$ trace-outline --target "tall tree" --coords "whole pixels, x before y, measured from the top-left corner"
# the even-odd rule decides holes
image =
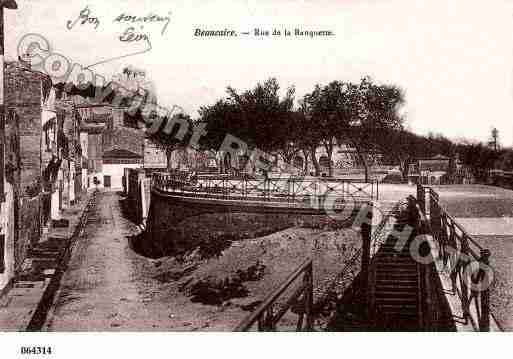
[[[170,119],[166,117],[157,119],[155,113],[153,116],[153,121],[157,121],[160,122],[160,127],[155,131],[147,132],[147,138],[155,144],[156,146],[164,151],[166,155],[168,170],[171,170],[172,165],[171,161],[173,152],[180,149],[185,149],[188,144],[191,137],[194,124],[190,116],[181,113],[174,116]],[[169,124],[172,123],[173,119],[176,124],[170,128]],[[182,129],[181,124],[187,128]]]
[[[258,84],[253,88],[240,93],[232,87],[227,87],[227,97],[219,100],[214,105],[201,107],[199,111],[200,121],[206,124],[207,136],[200,142],[203,148],[217,151],[227,134],[240,138],[247,144],[249,149],[257,148],[268,153],[278,152],[286,162],[290,162],[297,151],[291,139],[291,134],[294,130],[292,110],[294,105],[294,87],[289,87],[286,91],[284,96],[280,97],[280,86],[274,77]]]
[[[311,121],[309,134],[323,146],[328,156],[330,167],[330,176],[332,172],[332,157],[334,146],[338,143],[349,142],[356,150],[359,157],[365,168],[365,181],[369,178],[367,158],[379,149],[378,145],[382,138],[383,131],[390,130],[398,130],[402,128],[403,118],[399,116],[398,109],[404,102],[404,93],[396,86],[374,84],[370,78],[366,77],[357,84],[334,81],[323,87],[316,85],[313,91],[304,97],[304,101],[307,120]]]

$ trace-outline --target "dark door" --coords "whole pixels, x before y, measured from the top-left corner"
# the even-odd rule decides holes
[[[105,175],[104,178],[104,187],[109,188],[111,187],[111,176],[109,176]]]

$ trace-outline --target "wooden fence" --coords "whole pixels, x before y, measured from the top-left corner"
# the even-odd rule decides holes
[[[276,330],[277,325],[280,320],[293,305],[300,303],[300,308],[296,327],[296,331],[311,331],[313,328],[313,270],[312,259],[307,259],[304,263],[299,266],[284,282],[261,303],[258,308],[242,321],[235,329],[235,331],[249,331],[256,322],[258,331],[272,331]],[[302,281],[285,302],[285,304],[276,308],[276,301],[298,280],[302,274]]]
[[[417,199],[420,211],[424,214],[429,213],[426,222],[429,232],[435,240],[438,248],[437,259],[442,260],[445,268],[449,270],[453,292],[458,296],[463,312],[464,320],[470,323],[477,331],[490,331],[490,294],[489,289],[493,276],[490,265],[490,249],[483,248],[443,207],[440,203],[439,195],[431,188],[417,185]]]

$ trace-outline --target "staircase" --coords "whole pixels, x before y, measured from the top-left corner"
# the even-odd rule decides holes
[[[421,290],[420,283],[419,264],[411,256],[409,252],[409,246],[414,234],[413,232],[403,248],[395,249],[397,239],[391,236],[388,237],[373,258],[370,269],[375,279],[375,285],[370,295],[375,304],[374,325],[376,330],[387,330],[410,331],[421,330],[422,315],[420,294]],[[396,214],[396,229],[400,230],[406,225],[407,219],[401,214]]]
[[[332,319],[329,330],[342,331],[415,331],[422,330],[421,322],[422,316],[421,307],[422,299],[419,293],[421,293],[419,267],[409,253],[409,246],[416,233],[413,232],[403,248],[395,249],[397,239],[391,236],[375,242],[382,243],[376,248],[369,267],[370,276],[369,291],[365,292],[362,286],[362,279],[359,275],[353,283],[353,295],[349,295],[340,301],[337,313]],[[388,212],[395,220],[393,227],[399,232],[408,222],[408,212],[397,208],[387,208]],[[384,234],[388,232],[386,228],[378,229]],[[392,229],[387,224],[388,230]]]

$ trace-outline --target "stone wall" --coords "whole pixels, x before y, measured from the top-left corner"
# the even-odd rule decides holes
[[[141,244],[142,250],[148,253],[164,255],[171,255],[191,250],[206,240],[212,235],[219,237],[255,238],[294,226],[309,228],[329,228],[346,227],[345,223],[339,223],[325,215],[303,215],[283,213],[248,213],[235,210],[222,212],[219,207],[208,209],[207,207],[177,200],[151,192],[151,196],[148,217],[146,227],[145,237]]]
[[[38,196],[28,199],[28,198],[21,200],[18,219],[19,223],[18,228],[19,228],[15,247],[15,257],[16,269],[19,269],[25,258],[30,245],[36,243],[40,237],[40,224],[39,220],[40,212],[40,200],[39,196]]]
[[[42,96],[49,94],[51,83],[50,79],[42,73],[30,71],[15,63],[8,63],[6,71],[6,87],[5,91],[6,97],[6,106],[8,110],[13,111],[16,115],[16,120],[6,124],[6,133],[17,132],[19,137],[18,137],[16,146],[10,148],[11,151],[19,153],[20,161],[20,183],[15,185],[19,185],[20,196],[27,196],[27,188],[38,185],[37,184],[40,179],[41,169],[41,146],[42,124]]]
[[[42,109],[43,99],[50,94],[51,82],[49,77],[39,72],[31,71],[18,63],[6,63],[5,84],[6,108],[9,114],[8,121],[6,121],[6,158],[14,165],[6,179],[12,184],[13,192],[12,201],[15,226],[14,241],[14,270],[19,270],[30,245],[39,239],[40,233],[40,201],[41,165]]]
[[[0,272],[0,293],[11,282],[15,274],[15,248],[14,215],[14,208],[13,206],[14,202],[12,185],[6,182],[5,186],[6,200],[0,205],[1,209],[0,214],[0,229],[1,233],[4,237],[0,239],[4,241],[0,245],[3,245],[3,258],[0,258],[3,265]]]

